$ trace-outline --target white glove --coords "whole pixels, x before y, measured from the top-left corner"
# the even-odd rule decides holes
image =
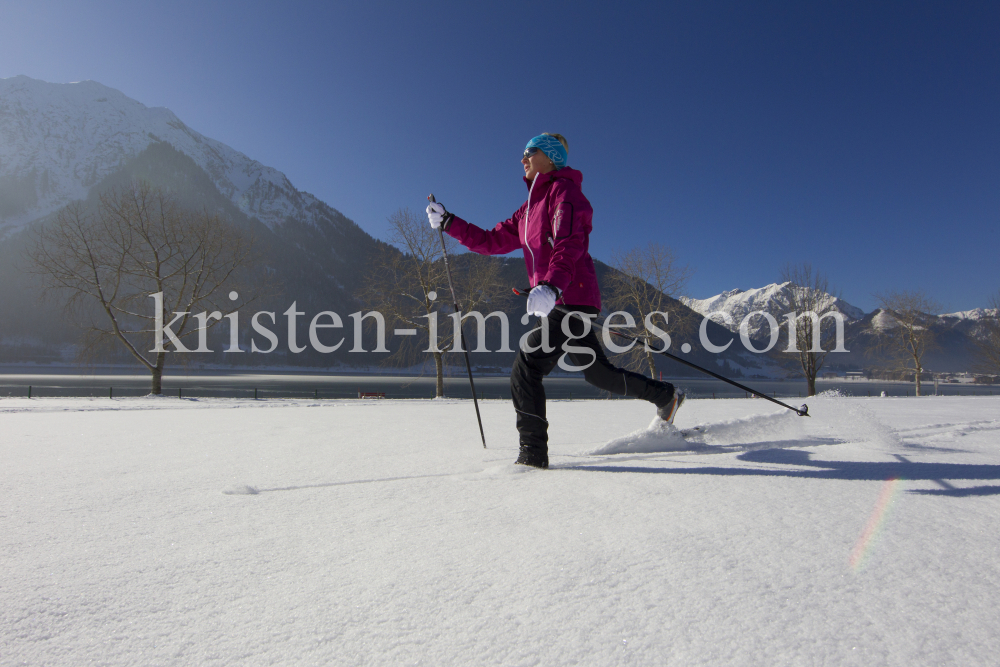
[[[443,222],[449,215],[445,208],[441,203],[433,202],[427,206],[426,211],[430,225],[434,229],[439,229],[442,225]]]
[[[531,290],[528,296],[527,303],[527,314],[543,317],[547,316],[553,309],[557,299],[557,295],[554,289],[547,285],[538,285]]]

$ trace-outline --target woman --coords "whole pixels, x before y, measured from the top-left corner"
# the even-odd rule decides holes
[[[432,203],[426,208],[431,227],[442,229],[472,251],[488,255],[503,255],[522,248],[531,287],[527,302],[527,312],[540,318],[538,327],[527,338],[514,363],[510,382],[521,451],[516,463],[542,468],[548,468],[545,393],[541,379],[553,370],[564,353],[590,384],[612,393],[644,399],[656,404],[658,417],[671,423],[685,396],[672,385],[612,366],[604,353],[589,322],[600,313],[601,299],[593,263],[588,251],[593,209],[581,190],[582,173],[567,166],[568,143],[562,135],[544,133],[529,140],[523,155],[524,180],[528,188],[528,200],[507,220],[486,231],[451,214],[439,203]]]

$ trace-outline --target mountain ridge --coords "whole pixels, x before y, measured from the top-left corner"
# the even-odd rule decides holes
[[[117,90],[91,80],[59,85],[21,75],[0,80],[0,193],[9,205],[0,209],[0,238],[76,200],[85,199],[89,189],[154,143],[165,142],[192,158],[211,178],[215,186],[241,210],[273,229],[292,217],[315,224],[316,207],[321,201],[309,193],[297,190],[283,173],[191,128],[166,107],[148,107]]]
[[[721,311],[730,315],[733,320],[729,323],[718,321],[721,325],[734,332],[738,332],[742,321],[751,313],[762,311],[774,316],[780,324],[783,320],[784,314],[791,311],[791,289],[801,290],[805,289],[790,282],[768,284],[764,287],[747,290],[738,289],[728,290],[707,299],[694,299],[690,297],[679,297],[681,302],[702,316]],[[826,294],[821,299],[821,313],[830,310],[842,313],[847,322],[862,320],[865,315],[864,311],[833,295]],[[750,317],[747,323],[750,335],[767,339],[769,335],[767,321],[762,317]]]
[[[190,128],[165,107],[148,107],[113,89],[93,81],[70,84],[52,84],[21,76],[0,80],[0,260],[0,341],[37,339],[41,346],[68,343],[75,337],[66,328],[54,302],[43,302],[40,285],[22,271],[35,227],[51,220],[62,207],[74,201],[93,208],[100,193],[140,180],[165,190],[186,208],[216,212],[257,238],[263,262],[276,284],[303,308],[352,310],[372,253],[383,244],[335,209],[311,194],[297,191],[284,174]],[[271,308],[284,310],[287,304],[273,303]]]

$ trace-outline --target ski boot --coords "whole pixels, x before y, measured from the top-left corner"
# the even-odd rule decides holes
[[[515,463],[543,469],[547,469],[549,463],[546,449],[525,445],[521,445],[519,455]]]
[[[666,403],[657,406],[657,416],[666,423],[672,424],[677,412],[685,400],[685,395],[684,391],[675,387],[671,397]]]

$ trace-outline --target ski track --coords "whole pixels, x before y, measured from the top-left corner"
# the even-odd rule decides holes
[[[843,405],[834,402],[829,412],[839,413],[841,419],[851,419],[851,425],[836,429],[828,418],[802,417],[786,409],[766,414],[715,422],[698,423],[683,429],[668,425],[655,418],[649,426],[613,440],[585,454],[592,455],[608,455],[665,452],[720,453],[778,447],[806,447],[839,444],[854,441],[870,441],[882,443],[897,443],[898,439],[892,429],[881,422],[868,411],[858,406],[844,409]],[[833,436],[839,431],[840,437]]]
[[[900,436],[909,438],[924,437],[954,437],[979,432],[1000,431],[1000,420],[977,420],[973,421],[928,425],[924,427],[906,428],[895,430]]]

